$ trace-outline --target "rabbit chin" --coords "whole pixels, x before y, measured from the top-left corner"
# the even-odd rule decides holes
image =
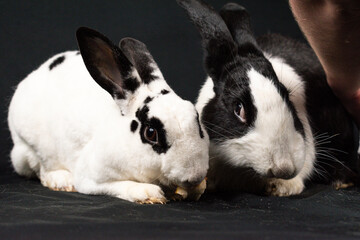
[[[198,185],[206,176],[209,166],[208,141],[200,141],[196,144],[188,144],[179,143],[175,142],[172,147],[173,151],[168,151],[166,158],[163,159],[161,172],[163,173],[163,177],[160,180],[161,184],[169,186],[172,185],[186,187],[190,184],[191,185]]]

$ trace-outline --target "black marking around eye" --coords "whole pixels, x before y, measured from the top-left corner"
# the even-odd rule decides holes
[[[248,66],[243,66],[243,62],[238,62],[238,66],[241,66],[223,74],[221,84],[214,81],[214,90],[216,93],[215,97],[209,101],[203,109],[201,116],[201,120],[211,140],[215,140],[220,142],[235,138],[239,138],[243,136],[253,128],[257,115],[257,110],[254,104],[254,101],[251,94],[251,90],[249,84],[249,79],[246,73]],[[247,123],[245,124],[240,124],[234,113],[234,108],[239,101],[241,101],[246,109]]]
[[[149,97],[149,95],[144,101],[145,105],[146,104],[152,101],[153,99],[153,97]]]
[[[197,112],[197,116],[196,119],[199,129],[199,133],[201,138],[204,138],[204,134],[200,124],[199,118],[199,114]]]
[[[232,107],[234,103],[229,101],[234,96],[239,96],[238,100],[243,101],[246,109],[247,117],[247,126],[252,128],[257,114],[257,110],[253,103],[254,101],[251,96],[251,90],[249,86],[250,79],[248,77],[247,72],[252,68],[273,83],[284,102],[286,103],[293,117],[295,129],[303,136],[305,136],[304,128],[300,120],[293,104],[290,100],[288,91],[284,85],[279,81],[275,72],[270,62],[264,56],[251,55],[244,57],[237,56],[233,61],[231,61],[223,68],[227,70],[223,73],[221,81],[214,81],[214,90],[217,96],[223,96],[225,99],[215,99],[216,97],[206,105],[212,105],[205,110],[202,119],[208,122],[210,118],[223,128],[221,120],[224,114],[221,109],[217,109],[218,104],[223,105],[225,109],[227,105]],[[239,137],[243,136],[248,130],[244,128],[238,130],[239,134],[235,134]],[[230,125],[224,121],[224,125],[230,127]],[[204,121],[204,126],[213,128],[207,125]],[[209,132],[209,135],[218,135]],[[227,129],[232,132],[231,128]],[[215,136],[220,138],[222,136]],[[216,101],[220,101],[217,104]]]
[[[153,117],[149,119],[147,115],[148,115],[149,109],[146,105],[140,109],[138,109],[136,113],[136,117],[138,118],[141,123],[141,127],[139,132],[140,134],[141,139],[143,143],[152,145],[153,150],[159,154],[164,153],[168,152],[167,151],[171,146],[167,143],[166,134],[163,123],[157,118]],[[148,141],[145,138],[143,134],[144,130],[145,130],[146,126],[150,126],[156,129],[158,134],[158,144],[152,144]]]
[[[162,91],[161,89],[161,94],[163,94],[164,95],[169,93],[169,91],[165,89],[163,89]]]
[[[148,124],[157,130],[158,136],[158,144],[152,146],[154,150],[155,151],[160,154],[162,153],[166,153],[167,151],[170,147],[168,144],[166,140],[166,132],[164,128],[164,126],[160,120],[154,117],[153,117],[148,120]],[[145,126],[147,125],[142,125],[141,132],[143,132],[145,128]],[[142,133],[141,135],[143,137],[144,137]],[[144,142],[145,138],[143,141]]]
[[[63,56],[65,55],[61,56],[55,59],[49,66],[49,70],[51,70],[55,67],[60,64],[65,60],[65,56]]]
[[[138,126],[138,122],[134,120],[132,120],[130,127],[131,131],[134,132],[135,132]]]

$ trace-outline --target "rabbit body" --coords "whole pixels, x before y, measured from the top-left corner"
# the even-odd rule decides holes
[[[156,80],[145,82],[137,68],[136,56],[130,54],[147,54],[139,43],[132,40],[127,40],[128,48],[127,58],[131,59],[132,64],[120,54],[119,61],[125,61],[128,72],[124,74],[122,69],[115,73],[114,68],[106,69],[111,63],[106,54],[103,61],[92,61],[94,51],[88,51],[88,46],[80,47],[83,56],[90,52],[87,67],[78,51],[65,52],[52,57],[24,79],[18,86],[10,104],[8,122],[14,144],[11,154],[11,158],[15,171],[21,175],[29,177],[35,175],[40,178],[42,184],[54,190],[73,191],[89,194],[107,194],[131,201],[142,203],[165,203],[166,199],[159,185],[170,186],[180,186],[199,183],[205,177],[208,166],[208,136],[202,131],[195,108],[190,102],[183,100],[175,94],[167,84],[152,57],[146,66],[151,66],[151,78]],[[108,79],[105,83],[94,80],[99,72],[113,81],[121,75],[126,79],[111,87],[118,92],[108,92]],[[84,30],[83,36],[90,32],[89,43],[95,46],[100,42],[107,48],[107,43],[102,41],[104,37],[89,30]],[[156,136],[152,141],[146,138],[146,131],[150,131],[150,136],[156,129]],[[93,70],[95,64],[107,64]],[[138,44],[141,51],[133,53]],[[116,66],[123,66],[121,62]]]

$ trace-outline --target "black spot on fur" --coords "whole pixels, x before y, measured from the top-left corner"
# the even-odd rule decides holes
[[[155,70],[153,68],[144,64],[144,65],[139,66],[137,70],[138,70],[139,74],[141,77],[142,81],[146,84],[148,84],[154,80],[158,79],[159,78],[151,73]]]
[[[152,101],[153,99],[153,97],[149,97],[149,95],[144,101],[145,105],[146,104]]]
[[[125,79],[124,82],[124,89],[131,91],[132,93],[136,91],[136,90],[140,85],[140,84],[136,78],[132,77]]]
[[[77,50],[76,55],[80,55],[80,51],[78,51]]]
[[[136,113],[136,117],[138,118],[141,123],[140,134],[141,139],[143,143],[152,145],[153,150],[159,154],[164,153],[166,153],[169,148],[171,147],[167,142],[166,136],[166,132],[162,123],[158,118],[153,117],[149,119],[148,116],[149,109],[146,105],[140,109],[138,109]],[[144,131],[147,126],[151,127],[157,130],[158,136],[158,144],[153,144],[146,140],[144,136]]]
[[[137,118],[138,118],[140,122],[145,122],[147,119],[148,118],[147,115],[149,111],[148,105],[147,107],[146,105],[144,106],[140,109],[140,108],[137,110],[135,114]]]
[[[169,93],[169,91],[165,89],[163,89],[162,91],[161,89],[161,94],[163,94],[164,95]]]
[[[204,134],[200,124],[199,118],[199,114],[197,113],[196,121],[197,121],[199,129],[199,133],[201,138],[204,138]]]
[[[132,132],[135,132],[138,126],[138,122],[134,120],[132,120],[130,128]]]
[[[65,55],[61,56],[55,59],[49,66],[49,70],[51,70],[55,67],[60,64],[65,60],[65,56],[63,56]]]

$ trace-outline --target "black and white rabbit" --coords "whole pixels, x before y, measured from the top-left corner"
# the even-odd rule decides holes
[[[55,190],[72,191],[88,194],[105,194],[140,203],[163,203],[167,201],[163,191],[159,186],[180,186],[186,189],[199,184],[205,177],[208,169],[208,150],[209,142],[208,135],[202,129],[197,112],[193,104],[180,98],[168,85],[154,60],[144,44],[134,39],[128,38],[122,39],[117,47],[101,34],[88,28],[80,28],[76,33],[81,54],[77,51],[69,51],[55,55],[26,77],[17,87],[9,108],[8,122],[14,144],[11,154],[12,163],[17,173],[24,176],[38,175],[43,185]]]
[[[178,0],[179,5],[183,7],[200,33],[205,54],[205,68],[209,76],[200,92],[196,106],[210,137],[210,167],[208,175],[208,189],[220,191],[236,191],[241,190],[260,193],[265,192],[272,195],[283,196],[298,194],[303,191],[305,180],[317,177],[325,181],[343,181],[356,180],[358,156],[357,157],[358,131],[353,122],[327,84],[324,72],[313,51],[305,45],[279,35],[266,35],[256,40],[251,30],[249,16],[245,8],[233,3],[226,4],[219,14],[210,6],[199,0]]]

